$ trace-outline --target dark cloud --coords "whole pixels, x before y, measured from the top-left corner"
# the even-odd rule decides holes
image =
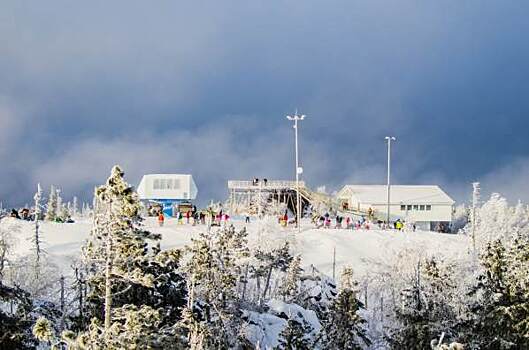
[[[113,163],[121,163],[134,183],[146,172],[193,172],[197,179],[202,200],[224,197],[226,179],[259,176],[292,177],[292,129],[284,116],[298,108],[309,117],[301,124],[301,147],[306,179],[313,187],[324,184],[333,189],[347,182],[385,182],[385,134],[398,136],[394,151],[393,175],[396,183],[439,183],[458,199],[465,200],[472,181],[482,179],[493,192],[495,174],[499,174],[498,183],[518,184],[505,192],[519,195],[527,191],[522,181],[507,179],[511,174],[517,177],[520,160],[529,157],[527,83],[529,76],[529,49],[525,35],[529,29],[525,16],[529,5],[521,1],[504,2],[460,1],[433,2],[311,1],[246,2],[238,1],[189,3],[166,1],[151,3],[136,1],[94,1],[84,4],[55,0],[40,3],[7,0],[0,11],[0,200],[15,204],[28,201],[36,182],[60,184],[68,194],[82,193],[88,198],[93,185],[102,182]]]

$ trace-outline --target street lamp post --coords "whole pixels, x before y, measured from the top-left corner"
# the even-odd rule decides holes
[[[288,120],[294,121],[294,125],[293,127],[295,131],[295,157],[296,167],[295,171],[297,200],[296,201],[297,206],[296,211],[297,218],[296,223],[297,221],[298,232],[301,232],[301,205],[300,201],[301,201],[299,182],[299,176],[302,172],[302,168],[299,165],[298,139],[298,121],[304,120],[305,115],[298,115],[296,110],[295,116],[287,116]]]
[[[390,180],[391,158],[391,141],[396,141],[396,138],[391,136],[386,136],[385,138],[387,141],[388,148],[387,161],[387,223],[389,226],[390,222],[390,189],[391,185]]]

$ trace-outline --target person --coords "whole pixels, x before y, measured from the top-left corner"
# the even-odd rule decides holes
[[[183,214],[180,210],[178,213],[178,224],[181,224],[179,225],[183,224]]]
[[[335,230],[336,229],[341,229],[342,225],[341,226],[342,222],[342,217],[341,217],[337,215],[335,220],[336,220]]]
[[[20,218],[19,214],[17,210],[13,208],[11,211],[11,212],[10,216],[17,219],[21,219]]]
[[[267,181],[269,181],[265,178],[263,179],[264,185],[265,187],[267,185]]]
[[[368,209],[368,218],[371,219],[372,219],[373,215],[373,210],[370,206]]]
[[[395,223],[395,228],[400,231],[401,231],[403,227],[403,223],[402,223],[399,218]]]
[[[162,227],[164,225],[164,221],[165,219],[163,211],[160,211],[159,215],[158,216],[158,222],[160,227]]]
[[[349,229],[350,229],[352,225],[351,224],[351,219],[352,218],[348,217],[346,219],[346,228]]]
[[[189,224],[190,222],[190,216],[191,212],[188,210],[186,213],[186,223]]]
[[[247,213],[245,216],[245,223],[250,223],[250,217]]]

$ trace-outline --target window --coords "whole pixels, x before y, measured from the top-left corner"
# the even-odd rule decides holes
[[[183,197],[184,199],[188,199],[188,195],[187,192],[183,192]]]
[[[429,211],[433,208],[432,207],[431,205],[426,205],[426,210]]]
[[[167,179],[167,189],[171,190],[172,188],[173,190],[173,179]]]
[[[419,210],[424,211],[425,209],[425,205],[420,205],[419,208]]]
[[[175,178],[173,184],[173,189],[176,189],[174,190],[180,189],[180,179]]]
[[[167,185],[167,180],[165,179],[160,179],[160,189],[164,190],[164,189],[168,188],[166,187]]]
[[[153,185],[153,189],[158,190],[156,189],[160,189],[160,181],[159,179],[155,179]]]
[[[406,209],[406,205],[401,205],[400,208],[401,211],[405,211]]]
[[[413,210],[418,210],[418,205],[413,205]]]
[[[407,210],[410,211],[412,210],[412,205],[407,205]]]

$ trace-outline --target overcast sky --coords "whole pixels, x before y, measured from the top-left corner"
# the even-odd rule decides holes
[[[191,173],[195,176],[201,201],[226,198],[226,180],[254,178],[286,179],[294,177],[293,130],[285,117],[297,109],[308,117],[300,126],[301,159],[309,186],[336,189],[346,183],[385,183],[386,166],[385,135],[397,136],[393,149],[393,175],[395,184],[439,184],[459,202],[470,199],[471,181],[483,181],[483,193],[498,191],[512,200],[528,200],[529,158],[529,1],[353,1],[90,1],[86,2],[5,0],[0,3],[0,201],[14,205],[30,202],[37,183],[58,185],[66,198],[77,195],[89,200],[94,185],[103,183],[113,163],[122,165],[130,182],[137,185],[143,173]]]

